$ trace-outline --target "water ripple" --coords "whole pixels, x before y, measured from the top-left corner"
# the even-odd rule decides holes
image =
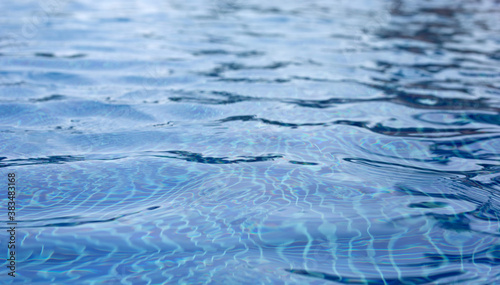
[[[0,2],[2,30],[0,36],[0,175],[16,172],[17,278],[4,278],[6,284],[468,284],[489,285],[500,281],[500,134],[500,45],[498,23],[500,11],[498,1],[325,0],[275,2],[257,0],[131,1],[55,1],[38,5],[35,0]],[[1,242],[8,240],[6,220],[2,223]]]

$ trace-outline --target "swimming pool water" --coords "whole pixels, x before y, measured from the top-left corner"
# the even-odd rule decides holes
[[[29,0],[0,3],[0,178],[3,182],[2,209],[7,208],[7,173],[16,173],[16,278],[10,277],[5,263],[0,270],[3,284],[496,284],[500,279],[500,162],[500,6],[498,1],[321,0],[272,2],[259,0],[127,1],[56,0],[47,2]],[[8,218],[6,210],[1,213],[0,255],[7,258]]]

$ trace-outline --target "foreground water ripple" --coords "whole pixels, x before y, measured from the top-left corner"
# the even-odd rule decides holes
[[[462,1],[361,0],[268,2],[259,0],[115,1],[62,0],[44,4],[29,0],[0,4],[0,91],[0,173],[17,173],[17,277],[10,279],[3,265],[1,280],[8,284],[494,284],[500,281],[500,71],[499,2],[494,0]],[[2,219],[0,242],[8,241],[6,213]]]

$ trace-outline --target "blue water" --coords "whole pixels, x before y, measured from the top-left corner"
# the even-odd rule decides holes
[[[41,1],[1,1],[0,6],[0,165],[1,213],[0,256],[7,257],[7,173],[16,173],[17,277],[9,277],[5,262],[0,269],[1,284],[433,284],[500,284],[500,5],[498,1],[322,0],[300,1],[225,0],[113,1],[67,0]]]

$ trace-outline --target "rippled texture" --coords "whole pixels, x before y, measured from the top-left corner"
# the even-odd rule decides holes
[[[55,1],[1,1],[0,6],[0,174],[5,184],[6,173],[15,172],[18,177],[18,276],[10,279],[2,266],[3,284],[496,284],[500,280],[499,201],[500,181],[500,3],[494,0],[470,1],[351,0],[337,1],[184,1],[117,1],[61,0]],[[6,246],[6,213],[2,213],[1,247]],[[2,206],[8,202],[2,193]]]

